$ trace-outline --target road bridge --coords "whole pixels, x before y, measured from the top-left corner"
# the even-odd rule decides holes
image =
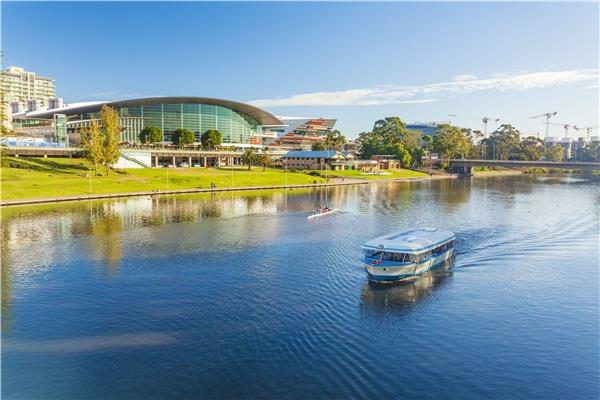
[[[536,161],[502,160],[481,160],[459,159],[451,159],[449,161],[451,171],[457,173],[464,175],[472,175],[472,167],[495,167],[518,168],[532,168],[536,167],[554,169],[565,169],[585,171],[596,171],[600,170],[600,162],[572,162]]]

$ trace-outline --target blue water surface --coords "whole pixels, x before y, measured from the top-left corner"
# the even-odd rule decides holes
[[[139,198],[3,209],[2,234],[2,399],[153,399],[176,398],[296,399],[317,398],[434,398],[598,399],[599,395],[599,305],[598,184],[588,178],[515,176],[406,183],[379,183],[322,190]],[[370,284],[361,263],[361,243],[392,230],[432,226],[453,231],[458,237],[456,261],[413,282],[392,285]],[[306,220],[307,212],[326,202],[344,211],[321,219]]]

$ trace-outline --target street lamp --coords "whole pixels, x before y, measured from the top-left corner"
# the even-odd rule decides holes
[[[92,194],[92,174],[91,170],[92,171],[91,167],[89,167],[89,175],[88,173],[89,181],[89,193]]]

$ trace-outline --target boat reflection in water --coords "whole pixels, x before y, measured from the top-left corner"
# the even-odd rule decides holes
[[[452,267],[454,263],[454,257],[434,269],[424,273],[409,280],[404,280],[393,283],[382,283],[370,280],[367,280],[363,288],[361,298],[363,307],[377,311],[384,311],[403,310],[408,308],[432,294],[436,288],[448,281],[452,275]]]

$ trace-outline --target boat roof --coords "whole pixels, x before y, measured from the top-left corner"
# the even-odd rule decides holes
[[[381,236],[371,240],[363,244],[363,248],[374,249],[381,249],[382,247],[386,250],[391,251],[414,253],[423,252],[456,238],[453,232],[426,228],[424,229],[418,229],[398,231]]]

